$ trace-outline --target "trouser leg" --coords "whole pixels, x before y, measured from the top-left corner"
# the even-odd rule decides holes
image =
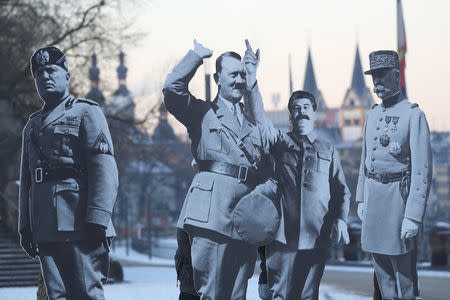
[[[105,299],[102,284],[106,282],[109,269],[109,247],[106,241],[97,243],[90,241],[79,241],[77,242],[45,243],[40,245],[41,259],[42,267],[49,297],[49,299],[73,299],[100,300]]]
[[[241,299],[246,299],[247,281],[253,274],[256,261],[256,248],[245,243],[214,234],[196,235],[192,235],[192,242],[191,251],[194,276],[194,285],[198,294],[202,300]]]
[[[373,260],[375,272],[377,277],[377,279],[381,294],[383,299],[397,299],[397,290],[395,276],[393,267],[391,261],[390,257],[387,255],[372,253]]]
[[[419,297],[418,283],[416,263],[416,250],[414,250],[402,255],[390,256],[390,257],[394,272],[397,288],[398,295],[396,296],[400,299],[416,299],[416,297]]]
[[[316,250],[298,251],[296,260],[300,261],[294,265],[298,266],[295,268],[301,272],[306,272],[306,280],[302,291],[301,298],[303,300],[318,300],[319,296],[319,288],[321,279],[323,275],[327,253],[327,249],[314,249]],[[303,275],[299,276],[302,277]]]
[[[266,246],[266,259],[267,281],[272,292],[273,299],[287,300],[294,299],[300,299],[302,290],[306,280],[306,276],[296,276],[294,265],[297,249],[290,249],[285,245],[279,242],[275,241]]]

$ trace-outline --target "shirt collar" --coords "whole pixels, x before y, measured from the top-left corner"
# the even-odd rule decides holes
[[[312,145],[317,137],[317,135],[314,130],[314,128],[310,133],[306,135],[302,135],[298,136],[298,138],[303,139],[309,141],[310,145],[311,143]],[[297,135],[292,131],[291,131],[293,135],[297,137]]]
[[[238,102],[235,104],[230,101],[229,101],[224,98],[219,94],[218,96],[218,100],[222,101],[232,113],[233,111],[233,105],[235,106],[237,111],[236,111],[239,115],[242,112],[241,107],[239,104],[241,102]]]

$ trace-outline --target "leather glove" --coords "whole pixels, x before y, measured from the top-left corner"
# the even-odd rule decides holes
[[[407,218],[404,218],[402,223],[401,230],[401,237],[399,237],[403,240],[412,238],[417,235],[419,228],[419,223],[415,221],[411,220]]]
[[[32,241],[32,237],[31,232],[27,231],[23,231],[19,233],[20,237],[20,242],[21,246],[30,258],[35,258],[39,255],[39,251],[37,245]]]
[[[209,49],[205,47],[195,39],[194,38],[193,44],[194,42],[194,49],[193,51],[202,58],[202,59],[211,57],[213,53],[212,50]]]
[[[333,225],[331,234],[332,236],[335,240],[337,244],[341,241],[341,238],[343,240],[344,244],[348,244],[350,241],[346,222],[341,219],[338,218],[336,222]]]
[[[364,221],[365,217],[365,212],[366,214],[364,207],[364,203],[358,203],[357,212],[357,214],[361,221]]]
[[[88,236],[89,240],[97,242],[101,242],[105,241],[106,237],[106,227],[103,226],[99,224],[93,223],[87,223],[87,228]]]
[[[265,300],[270,300],[272,297],[268,284],[259,284],[258,287],[258,291],[260,299]]]

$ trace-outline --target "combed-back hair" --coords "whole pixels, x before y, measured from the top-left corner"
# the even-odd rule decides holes
[[[317,106],[314,96],[310,93],[306,91],[299,90],[293,92],[289,99],[288,106],[288,110],[291,112],[294,100],[299,99],[306,98],[310,100],[312,104],[314,112],[315,110],[316,112]]]
[[[241,61],[242,58],[241,57],[238,53],[230,51],[229,51],[220,55],[216,60],[215,67],[216,65],[216,73],[220,73],[222,69],[222,61],[224,57],[231,57],[237,59]]]

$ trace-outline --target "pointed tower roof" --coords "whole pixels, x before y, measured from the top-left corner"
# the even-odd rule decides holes
[[[312,62],[311,53],[310,49],[308,49],[307,65],[306,68],[305,75],[304,79],[303,90],[313,93],[317,91],[317,84],[316,82],[314,70]]]
[[[371,107],[374,102],[371,94],[368,87],[366,85],[363,73],[362,67],[359,50],[359,46],[357,42],[356,46],[355,57],[354,61],[352,77],[351,86],[347,89],[342,106],[343,107],[361,106],[366,107]]]
[[[316,101],[318,110],[322,110],[327,108],[327,106],[321,93],[317,86],[314,69],[313,67],[311,53],[310,48],[308,48],[308,53],[307,62],[304,80],[303,89],[303,90],[312,93]]]
[[[359,47],[357,43],[356,47],[356,51],[352,77],[351,88],[355,90],[355,91],[361,99],[362,98],[364,97],[364,94],[367,88],[365,82],[362,67],[359,51]]]
[[[91,81],[91,88],[87,95],[86,94],[86,98],[96,101],[100,106],[104,106],[105,99],[102,92],[99,88],[99,77],[100,71],[98,67],[97,66],[97,58],[95,53],[94,53],[91,58],[92,58],[92,66],[89,70],[89,78]]]

